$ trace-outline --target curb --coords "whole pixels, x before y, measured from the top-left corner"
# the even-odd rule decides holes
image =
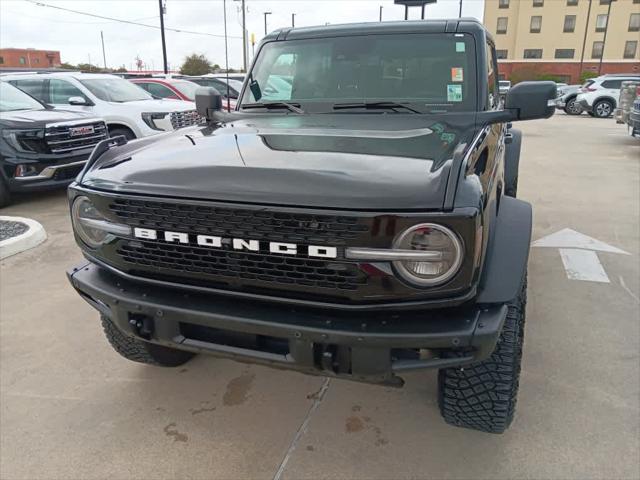
[[[29,227],[27,231],[17,236],[1,241],[0,242],[0,260],[11,256],[35,247],[46,240],[47,236],[45,231],[42,225],[36,221],[28,218],[7,216],[0,216],[0,220],[24,223]]]

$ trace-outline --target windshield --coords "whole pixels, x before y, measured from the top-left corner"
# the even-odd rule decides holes
[[[285,41],[268,43],[261,49],[250,79],[250,86],[243,95],[242,104],[280,102],[299,104],[304,109],[315,106],[314,111],[325,110],[331,111],[335,104],[353,102],[402,102],[422,112],[474,110],[476,106],[475,83],[475,55],[473,39],[469,35],[455,34],[385,34]]]
[[[0,112],[5,112],[21,110],[45,109],[43,105],[33,98],[19,89],[5,82],[0,81]]]
[[[80,82],[93,94],[98,98],[104,101],[122,103],[143,100],[150,100],[154,98],[141,88],[130,82],[121,78],[115,77],[111,78],[87,79],[81,79]]]
[[[197,89],[201,86],[191,81],[174,81],[170,84],[177,89],[181,93],[190,100],[195,100],[195,94]]]

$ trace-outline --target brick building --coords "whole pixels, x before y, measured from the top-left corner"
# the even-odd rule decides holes
[[[568,83],[577,84],[583,72],[599,73],[640,73],[640,0],[485,0],[484,23],[492,33],[495,39],[501,77],[514,81],[539,79],[546,75],[552,75]]]
[[[12,48],[2,48],[0,51],[0,68],[22,68],[29,69],[52,68],[59,68],[61,64],[60,52],[51,50],[39,50],[31,48],[24,49]]]

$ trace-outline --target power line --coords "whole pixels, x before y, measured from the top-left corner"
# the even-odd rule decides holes
[[[117,22],[150,28],[156,29],[160,29],[159,26],[140,23],[138,22],[99,15],[70,9],[62,7],[47,4],[34,0],[24,0],[26,2],[40,6],[68,12],[107,20]],[[165,30],[180,33],[184,33],[197,35],[201,35],[219,38],[224,38],[224,35],[219,35],[201,32],[165,27]],[[229,36],[228,38],[239,39],[243,37],[235,36]]]

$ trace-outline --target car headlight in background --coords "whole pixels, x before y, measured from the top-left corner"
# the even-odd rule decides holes
[[[37,152],[42,153],[46,152],[46,146],[44,143],[44,129],[24,129],[18,130],[6,129],[2,131],[2,136],[6,142],[18,151],[27,152]]]
[[[459,270],[463,260],[463,246],[458,236],[448,228],[441,225],[430,223],[423,223],[411,227],[400,234],[395,241],[391,249],[356,248],[348,247],[345,252],[346,258],[374,261],[391,261],[398,275],[411,284],[418,286],[433,286],[443,284],[452,278]]]
[[[85,244],[92,248],[97,248],[106,243],[112,240],[117,236],[131,236],[131,227],[124,225],[111,222],[99,213],[88,197],[84,196],[77,197],[72,206],[72,221],[74,230]]]
[[[141,115],[144,122],[151,128],[155,130],[161,131],[165,131],[166,129],[156,123],[156,121],[163,120],[170,114],[167,112],[145,112],[141,114]]]

